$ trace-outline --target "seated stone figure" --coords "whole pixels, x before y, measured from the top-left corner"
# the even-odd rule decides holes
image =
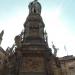
[[[20,35],[17,35],[15,38],[15,44],[17,47],[21,47],[21,40],[22,40]]]
[[[21,43],[23,40],[24,35],[24,31],[22,30],[21,34],[17,35],[14,40],[15,40],[15,43],[16,47],[21,47]]]

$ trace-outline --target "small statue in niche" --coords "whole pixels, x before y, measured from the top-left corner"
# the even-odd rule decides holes
[[[2,32],[0,34],[0,44],[1,46],[2,39],[4,32],[4,30],[2,30]]]

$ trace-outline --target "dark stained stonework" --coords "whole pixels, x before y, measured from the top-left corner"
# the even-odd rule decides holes
[[[29,4],[29,14],[24,24],[24,28],[23,37],[22,36],[18,36],[14,39],[18,38],[16,41],[15,39],[16,43],[15,41],[16,45],[15,51],[14,53],[9,55],[8,58],[7,68],[8,70],[6,74],[7,75],[61,75],[60,72],[61,72],[60,70],[60,66],[58,58],[57,58],[52,54],[51,50],[52,49],[48,47],[48,44],[46,39],[45,38],[45,33],[44,28],[45,26],[41,16],[41,5],[38,1],[37,3],[37,0],[35,0]],[[55,70],[57,70],[58,68],[58,72],[55,72]],[[57,73],[59,74],[56,74]]]

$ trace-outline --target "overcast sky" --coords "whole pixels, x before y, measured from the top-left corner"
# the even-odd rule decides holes
[[[49,47],[51,47],[51,42],[53,41],[56,47],[59,48],[58,52],[58,56],[63,56],[67,55],[67,52],[68,50],[68,54],[70,55],[74,54],[72,55],[75,55],[75,0],[37,0],[41,3],[42,7],[42,11],[41,15],[45,24],[45,28],[48,34],[48,39]],[[4,31],[4,33],[3,40],[1,45],[5,50],[9,45],[11,48],[12,44],[14,44],[14,37],[19,34],[20,34],[20,33],[23,29],[23,25],[29,12],[28,8],[28,4],[33,0],[0,0],[0,33],[3,29]],[[67,50],[67,51],[66,52],[64,48],[64,47],[65,45]]]

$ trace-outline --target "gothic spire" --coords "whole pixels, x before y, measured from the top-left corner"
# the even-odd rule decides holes
[[[45,26],[41,16],[40,14],[41,14],[41,4],[37,0],[35,0],[29,3],[29,14],[24,24],[24,37],[23,37],[23,41],[26,42],[27,40],[34,39],[35,40],[35,39],[39,39],[39,40],[42,39],[43,40],[44,39],[44,27]],[[34,39],[34,38],[36,38]]]

